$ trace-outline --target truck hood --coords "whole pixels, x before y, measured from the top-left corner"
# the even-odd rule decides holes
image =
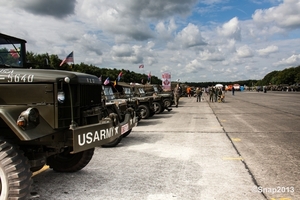
[[[34,69],[4,68],[0,68],[0,83],[37,83],[41,82],[45,83],[50,82],[56,82],[60,79],[64,79],[65,77],[69,77],[71,85],[73,83],[91,83],[93,84],[100,83],[99,79],[95,76],[93,75],[76,72],[68,71],[57,70],[47,69]]]

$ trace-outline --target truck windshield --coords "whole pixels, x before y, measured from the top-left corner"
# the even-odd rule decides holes
[[[146,94],[143,88],[138,88],[139,95],[142,97],[146,96]]]
[[[108,101],[109,100],[114,100],[115,98],[113,91],[111,87],[103,86],[103,90],[105,95]]]
[[[22,58],[21,60],[20,48],[20,44],[1,44],[0,42],[0,65],[16,67],[20,67]]]
[[[124,93],[127,98],[131,98],[132,96],[131,88],[128,88],[124,87],[123,89]]]

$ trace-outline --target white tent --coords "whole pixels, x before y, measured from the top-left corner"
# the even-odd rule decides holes
[[[222,89],[223,85],[221,84],[216,84],[215,87],[221,87]]]

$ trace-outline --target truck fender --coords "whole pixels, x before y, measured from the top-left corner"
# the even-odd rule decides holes
[[[29,107],[25,105],[23,106],[1,106],[0,109],[0,117],[6,124],[15,134],[21,141],[28,141],[43,137],[44,136],[54,133],[56,131],[42,118],[44,117],[40,116],[40,121],[38,125],[34,128],[26,130],[24,130],[17,125],[17,120],[20,114],[24,111],[29,108]]]

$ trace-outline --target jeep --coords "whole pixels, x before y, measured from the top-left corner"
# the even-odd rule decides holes
[[[123,82],[118,82],[115,88],[114,92],[117,98],[122,98],[133,99],[133,100],[137,99],[139,104],[138,106],[141,120],[142,119],[146,119],[153,116],[155,113],[154,107],[153,104],[153,97],[140,97],[135,95],[133,90],[133,86],[127,83]]]
[[[126,132],[122,132],[122,136],[117,139],[111,143],[103,145],[101,146],[106,147],[110,147],[115,146],[121,141],[122,137],[124,137],[128,136],[131,132],[133,127],[137,125],[138,119],[137,115],[139,114],[138,104],[138,100],[128,99],[124,99],[116,98],[113,92],[113,88],[114,88],[111,84],[107,84],[102,86],[103,90],[102,89],[103,93],[102,97],[104,98],[108,112],[109,113],[116,113],[120,122],[127,122],[128,126],[127,125],[127,130]],[[130,113],[131,118],[126,118],[126,113]]]
[[[164,109],[169,111],[172,109],[170,108],[174,102],[174,96],[172,92],[166,92],[161,89],[158,85],[154,84],[146,84],[145,86],[144,84],[144,89],[147,95],[156,95],[161,97],[164,103]]]
[[[153,103],[154,109],[156,114],[162,113],[165,109],[164,102],[162,97],[154,93],[150,96],[145,92],[144,87],[146,86],[139,84],[134,84],[133,87],[133,89],[135,96],[144,97],[153,97]],[[168,108],[167,108],[168,111],[172,110]]]

